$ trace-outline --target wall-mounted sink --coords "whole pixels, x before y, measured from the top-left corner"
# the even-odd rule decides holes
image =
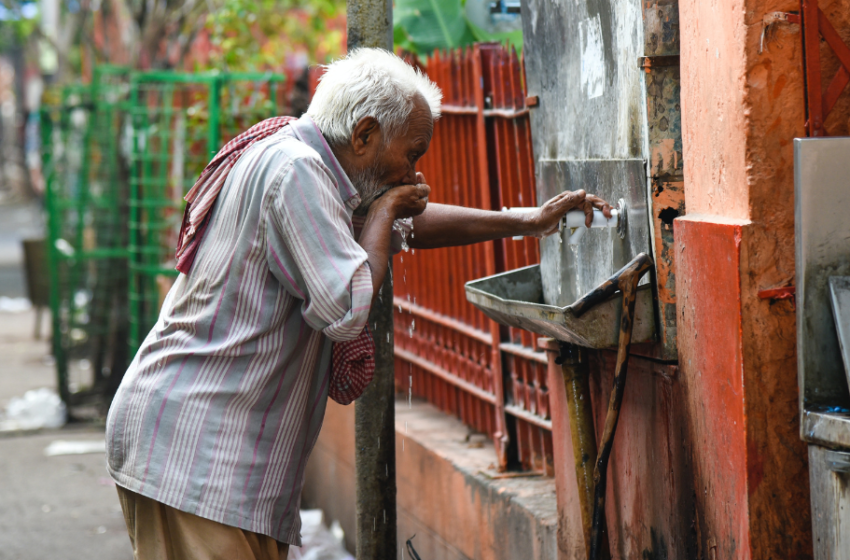
[[[545,305],[540,265],[534,265],[468,282],[465,286],[467,299],[491,318],[501,324],[519,328],[585,347],[598,349],[616,347],[619,339],[622,308],[622,295],[618,293],[577,317],[575,310],[577,302],[565,307]],[[632,342],[637,343],[655,341],[654,305],[651,285],[647,284],[638,288]]]

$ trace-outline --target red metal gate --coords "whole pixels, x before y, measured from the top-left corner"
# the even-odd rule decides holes
[[[476,244],[472,246],[403,253],[396,257],[394,277],[396,382],[399,390],[425,399],[495,440],[501,469],[520,464],[526,470],[552,474],[552,450],[545,354],[538,350],[533,333],[501,327],[465,301],[464,282],[539,262],[538,241],[532,238]],[[469,49],[434,55],[426,67],[427,74],[444,90],[443,116],[436,124],[430,149],[419,166],[432,188],[431,201],[494,210],[518,206],[535,206],[534,163],[521,62],[515,53],[495,44],[481,44]]]

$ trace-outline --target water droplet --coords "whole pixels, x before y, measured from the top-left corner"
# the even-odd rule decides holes
[[[413,249],[411,249],[411,255],[415,255],[415,248]]]
[[[405,421],[405,433],[409,432],[408,431],[408,423],[409,422]]]
[[[404,262],[403,257],[403,255],[401,255],[400,258],[400,262],[402,263]]]
[[[388,331],[387,336],[387,343],[391,342],[390,341],[390,334]]]

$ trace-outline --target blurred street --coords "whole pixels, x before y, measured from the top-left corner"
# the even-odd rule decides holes
[[[42,237],[44,229],[40,203],[34,202],[0,203],[0,297],[4,296],[17,298],[26,296],[23,263],[23,253],[21,240],[33,237]]]
[[[46,457],[44,451],[54,441],[97,441],[103,438],[103,426],[91,424],[71,424],[61,429],[24,432],[0,432],[0,560],[38,560],[56,558],[67,560],[130,560],[132,553],[114,487],[105,470],[103,453]],[[34,340],[35,310],[19,312],[0,311],[0,410],[4,410],[11,398],[22,396],[27,390],[45,387],[56,390],[55,372],[48,349],[49,313],[44,311],[41,340]],[[25,296],[24,277],[20,239],[41,233],[40,213],[37,206],[0,206],[0,297],[18,298]]]

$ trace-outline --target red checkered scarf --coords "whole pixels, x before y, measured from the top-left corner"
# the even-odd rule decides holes
[[[254,143],[270,136],[297,119],[293,117],[274,117],[260,122],[227,143],[208,164],[185,197],[187,203],[179,235],[176,256],[178,271],[188,275],[209,222],[212,208],[230,172],[243,152]],[[341,404],[348,404],[360,396],[373,378],[375,366],[374,358],[375,350],[374,342],[366,326],[355,340],[333,343],[331,376],[329,387],[329,396]]]

